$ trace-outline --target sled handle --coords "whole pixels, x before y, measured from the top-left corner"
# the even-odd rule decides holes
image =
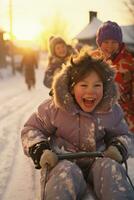
[[[101,152],[77,152],[75,153],[69,153],[57,154],[59,160],[68,159],[72,159],[83,158],[87,157],[92,158],[100,157],[104,157],[103,153]]]

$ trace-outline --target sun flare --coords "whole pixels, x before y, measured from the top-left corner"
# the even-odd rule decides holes
[[[16,38],[16,39],[21,40],[35,40],[39,34],[41,30],[40,26],[36,24],[37,25],[29,24],[25,24],[24,28],[22,25],[18,25],[18,23],[14,28],[14,34]]]
[[[62,27],[64,33],[67,26],[66,32],[70,39],[75,37],[89,22],[89,10],[98,11],[98,18],[103,21],[110,20],[116,21],[120,24],[128,24],[127,20],[129,17],[124,7],[123,0],[118,1],[114,0],[106,1],[108,0],[93,0],[95,1],[87,0],[83,1],[81,0],[72,2],[72,0],[51,0],[47,1],[41,0],[1,0],[0,3],[1,12],[0,13],[0,28],[6,31],[11,33],[11,29],[14,37],[18,40],[24,40],[35,41],[37,37],[40,41],[39,34],[41,38],[41,34],[45,30],[51,30],[48,32],[55,32],[51,29],[49,27],[51,23],[49,23],[53,17],[57,15],[57,13],[61,16],[60,20],[61,19],[65,21],[66,27],[64,26]],[[55,23],[54,26],[55,29],[60,26],[60,23],[57,23],[55,28]],[[10,19],[12,15],[12,24]],[[111,10],[111,8],[112,7],[115,9]],[[105,10],[104,8],[103,4],[105,6]],[[123,12],[123,17],[121,16]],[[124,16],[126,13],[127,16]]]

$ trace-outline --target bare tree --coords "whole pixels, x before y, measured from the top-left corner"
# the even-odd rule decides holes
[[[134,0],[125,0],[124,3],[125,5],[128,9],[129,13],[131,13],[131,14],[134,18]]]
[[[45,24],[47,23],[44,23],[44,30],[41,34],[41,43],[44,45],[40,45],[45,49],[47,49],[48,44],[47,43],[49,38],[53,35],[57,35],[63,37],[66,41],[68,38],[68,25],[66,21],[63,17],[63,16],[60,15],[60,13],[56,13],[52,18],[52,19],[48,26],[47,25],[47,29],[45,29]]]

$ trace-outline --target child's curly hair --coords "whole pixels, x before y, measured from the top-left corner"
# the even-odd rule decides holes
[[[92,56],[85,52],[85,53],[80,54],[73,56],[67,64],[63,65],[61,70],[54,76],[52,87],[53,91],[53,97],[56,104],[57,105],[63,109],[73,111],[74,99],[72,93],[74,86],[83,79],[87,77],[91,72],[95,71],[99,76],[102,81],[103,85],[103,96],[102,100],[96,109],[102,110],[106,110],[110,109],[111,105],[115,103],[117,101],[118,93],[117,87],[114,80],[114,72],[110,65],[106,63],[100,59],[93,58]]]
[[[77,83],[87,76],[93,71],[94,71],[98,74],[102,81],[105,88],[105,83],[108,81],[112,81],[114,77],[114,72],[109,65],[102,60],[103,59],[98,59],[94,58],[87,53],[83,53],[85,54],[80,54],[76,57],[75,55],[74,59],[72,56],[70,62],[70,67],[69,74],[68,74],[70,78],[70,84],[69,82],[70,89],[72,89],[76,83]]]

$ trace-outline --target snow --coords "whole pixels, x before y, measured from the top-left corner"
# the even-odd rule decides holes
[[[39,170],[35,170],[32,161],[23,154],[20,137],[20,131],[24,123],[31,113],[35,110],[39,103],[43,101],[43,99],[47,98],[49,90],[43,86],[42,81],[43,81],[44,69],[42,68],[36,71],[37,78],[37,82],[35,90],[28,91],[24,81],[24,77],[18,73],[14,76],[11,75],[10,71],[2,70],[1,71],[2,78],[0,78],[0,92],[1,90],[0,99],[0,159],[0,200],[15,200],[19,199],[32,200],[39,196],[40,191],[39,182],[40,172]]]
[[[76,37],[78,40],[85,39],[94,38],[96,35],[96,33],[98,29],[102,23],[99,19],[95,18],[93,18],[92,22],[88,24],[87,25]]]
[[[0,200],[34,200],[39,199],[40,195],[40,170],[36,170],[31,160],[25,156],[22,149],[20,135],[20,131],[24,123],[29,116],[43,100],[47,98],[49,90],[43,86],[43,79],[44,71],[43,67],[36,70],[36,77],[37,79],[36,88],[30,91],[28,91],[24,81],[24,77],[18,72],[14,77],[9,70],[8,72],[4,71],[4,74],[1,70],[0,85],[0,120]],[[129,159],[129,172],[134,183],[134,169],[133,171],[134,163],[134,159]],[[89,198],[90,200],[93,198]]]

